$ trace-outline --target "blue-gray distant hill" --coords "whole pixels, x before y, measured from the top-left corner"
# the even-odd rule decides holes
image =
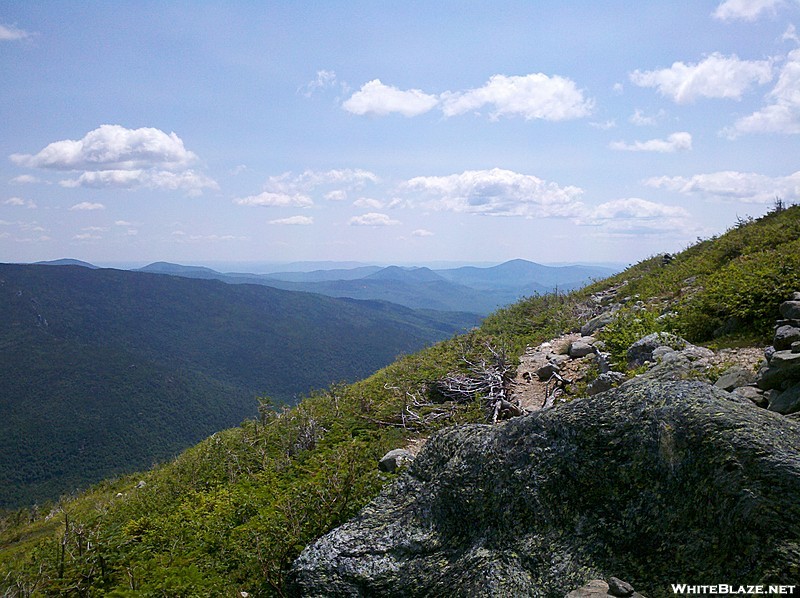
[[[483,315],[525,297],[559,290],[568,291],[613,274],[615,269],[598,266],[547,266],[519,259],[491,267],[466,267],[443,269],[363,266],[351,269],[321,270],[309,272],[283,272],[267,274],[221,273],[205,268],[159,263],[144,267],[141,271],[167,273],[185,277],[214,278],[230,283],[247,283],[264,285],[290,290],[311,292],[330,296],[388,301],[416,309],[468,312]]]
[[[249,284],[232,285],[212,280],[89,267],[0,264],[0,508],[46,499],[117,473],[148,467],[211,434],[255,415],[258,395],[288,401],[339,381],[354,381],[392,362],[400,354],[413,352],[479,323],[473,315],[417,311],[385,302],[340,299]]]

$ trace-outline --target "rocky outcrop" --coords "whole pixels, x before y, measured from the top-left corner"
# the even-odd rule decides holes
[[[779,306],[780,315],[784,318],[776,323],[776,332],[773,339],[773,346],[768,347],[765,351],[766,363],[759,373],[755,385],[763,391],[768,391],[768,409],[786,415],[800,412],[800,341],[800,293],[795,292],[790,299]]]
[[[451,427],[432,437],[410,467],[352,520],[308,546],[293,565],[287,590],[294,596],[562,596],[590,580],[620,577],[647,596],[668,595],[670,583],[685,579],[722,580],[731,583],[781,583],[798,578],[800,557],[800,420],[753,407],[751,401],[701,382],[668,379],[668,364],[661,364],[658,376],[641,376],[609,391],[511,420],[500,426],[474,425]]]

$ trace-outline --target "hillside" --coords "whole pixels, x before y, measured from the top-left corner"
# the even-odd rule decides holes
[[[413,351],[478,323],[473,317],[460,314],[424,313],[384,303],[341,300],[250,285],[227,285],[220,282],[132,272],[71,266],[0,265],[0,411],[0,506],[18,505],[51,498],[111,475],[145,467],[170,456],[218,430],[232,426],[256,414],[258,395],[292,403],[298,396],[339,381],[353,381],[391,362],[397,355]]]
[[[206,439],[171,462],[141,474],[109,480],[78,497],[35,511],[18,511],[5,517],[0,535],[0,578],[13,596],[33,587],[42,593],[138,591],[146,595],[286,595],[288,575],[302,548],[352,518],[390,482],[379,501],[301,560],[292,574],[324,575],[313,555],[340,550],[335,538],[395,507],[416,519],[383,520],[370,537],[390,546],[393,526],[410,531],[404,545],[385,553],[348,551],[346,557],[379,560],[379,567],[430,549],[442,566],[434,571],[437,587],[464,588],[462,584],[510,581],[534,595],[564,595],[576,585],[557,586],[563,569],[565,585],[605,571],[627,576],[645,596],[671,595],[662,582],[682,562],[701,583],[735,561],[750,583],[779,576],[787,584],[798,553],[796,510],[773,509],[772,496],[792,496],[797,487],[796,419],[769,412],[719,389],[706,390],[726,366],[727,352],[771,343],[780,303],[800,288],[800,207],[791,207],[755,220],[742,220],[723,235],[700,242],[671,258],[656,255],[611,278],[570,293],[530,298],[491,314],[478,329],[400,359],[363,380],[316,393],[291,409],[261,410],[259,418]],[[605,328],[596,330],[619,374],[634,379],[626,388],[582,400],[598,370],[590,371],[544,415],[491,425],[494,404],[483,391],[461,400],[451,389],[472,388],[480,371],[501,372],[508,393],[519,356],[607,315]],[[636,378],[644,366],[627,369],[627,349],[637,338],[663,330],[711,348],[695,347],[697,353],[715,355],[717,366],[681,371],[681,376],[698,380],[662,383],[669,400],[645,378]],[[415,446],[448,425],[480,422],[485,425],[449,429],[420,454],[419,476],[380,472],[375,463],[390,449]],[[688,545],[680,530],[697,530],[693,523],[702,522],[702,546]],[[549,591],[536,590],[535,571],[543,572]],[[551,477],[525,477],[535,462]],[[520,480],[522,489],[504,494],[504,484]],[[403,568],[406,589],[420,578]],[[336,576],[359,574],[360,569],[344,567]],[[586,460],[579,445],[595,453],[597,461]],[[403,499],[411,488],[422,503]],[[438,527],[441,521],[459,521],[455,528]],[[714,549],[729,541],[717,562]],[[544,510],[527,511],[526,499]],[[772,543],[777,525],[783,544]],[[679,400],[701,388],[691,402]],[[772,576],[760,566],[774,564]],[[593,409],[601,416],[592,427]],[[377,586],[358,586],[367,593]]]

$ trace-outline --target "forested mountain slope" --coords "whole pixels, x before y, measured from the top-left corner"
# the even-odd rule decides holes
[[[351,381],[375,371],[403,353],[411,352],[477,323],[474,316],[424,313],[385,303],[342,300],[251,285],[228,285],[220,282],[78,266],[0,265],[0,505],[18,505],[49,498],[109,475],[152,465],[218,430],[235,425],[256,414],[258,395],[291,402],[298,396],[336,381]]]

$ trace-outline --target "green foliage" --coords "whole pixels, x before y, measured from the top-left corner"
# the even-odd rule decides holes
[[[737,257],[722,267],[707,279],[704,290],[687,302],[682,312],[680,323],[683,332],[692,339],[707,340],[725,333],[742,334],[754,334],[766,339],[771,333],[775,320],[779,318],[778,305],[800,286],[800,241],[796,240],[782,245],[779,249],[769,249]]]
[[[659,319],[657,314],[642,308],[638,309],[623,308],[616,314],[616,318],[602,329],[598,336],[605,343],[607,351],[611,354],[611,360],[616,369],[624,371],[628,367],[626,351],[635,342],[648,334],[668,331],[668,326],[664,319]]]

